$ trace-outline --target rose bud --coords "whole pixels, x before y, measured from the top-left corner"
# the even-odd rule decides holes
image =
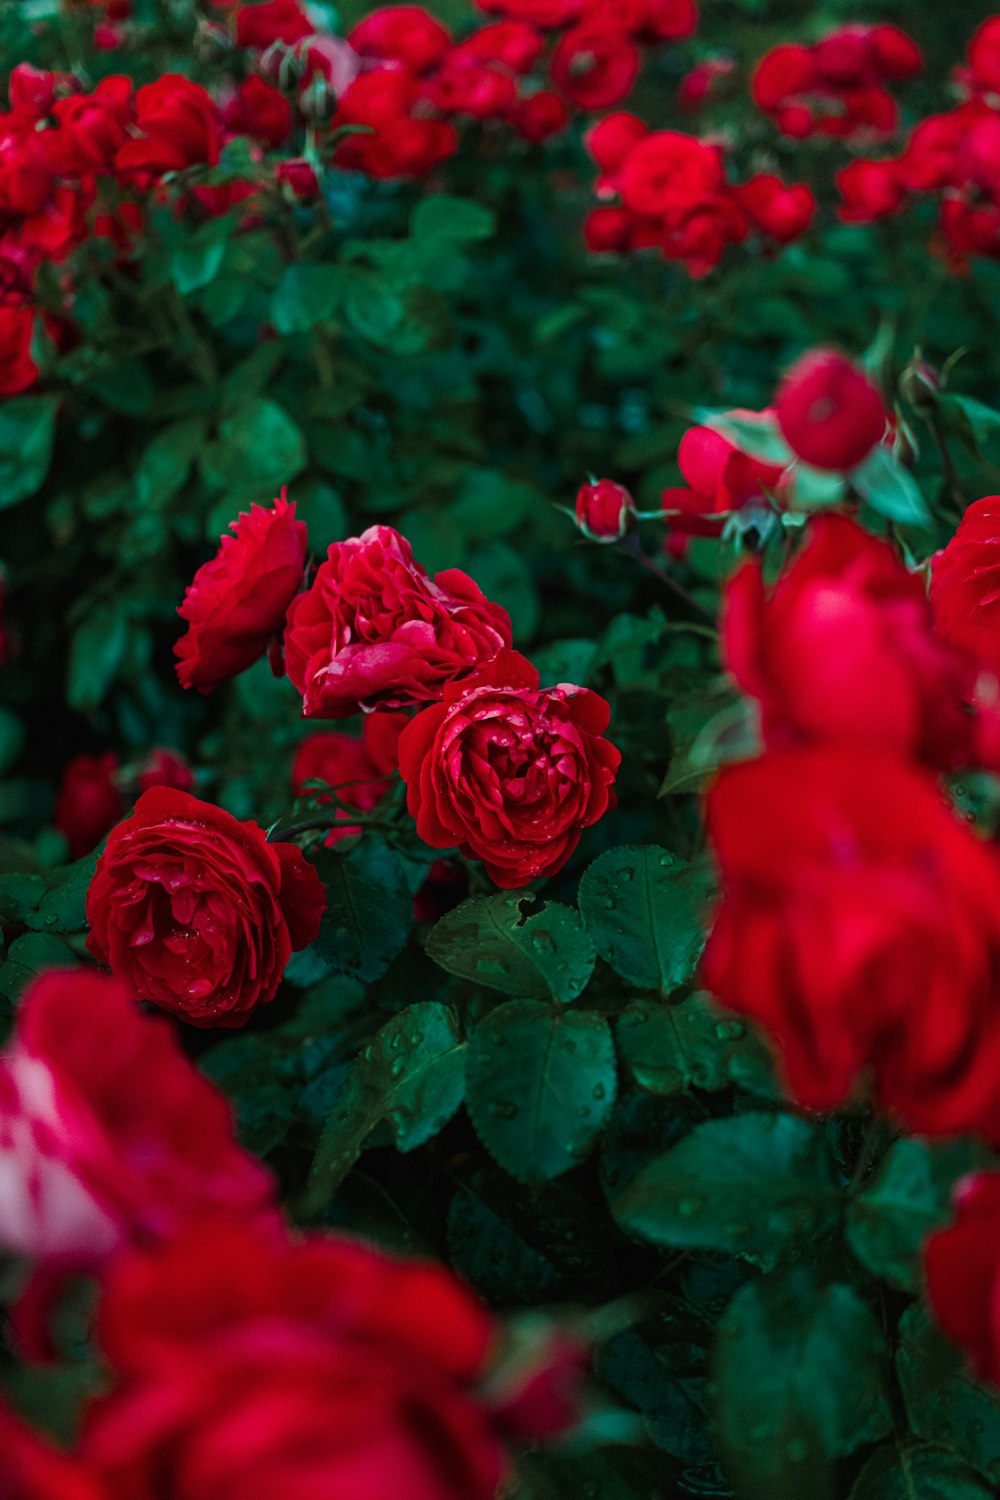
[[[941,387],[940,372],[927,362],[921,359],[914,359],[904,370],[900,379],[900,392],[913,407],[919,410],[929,410],[933,408]]]
[[[55,808],[54,823],[67,840],[71,857],[77,859],[90,852],[124,813],[124,804],[117,780],[120,765],[115,754],[109,751],[99,756],[81,755],[72,758],[64,769]]]
[[[822,470],[848,472],[861,464],[886,433],[887,416],[882,397],[861,369],[835,350],[817,349],[807,353],[791,368],[778,393],[775,407],[780,430],[794,452],[809,465]]]
[[[607,479],[584,485],[578,493],[575,512],[577,523],[581,531],[589,540],[602,544],[612,543],[621,539],[634,523],[636,508],[634,499],[625,487]]]

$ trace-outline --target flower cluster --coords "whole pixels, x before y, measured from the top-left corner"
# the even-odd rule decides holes
[[[919,48],[902,30],[890,25],[850,25],[833,32],[812,46],[789,44],[777,46],[760,60],[751,81],[754,103],[773,120],[783,134],[800,139],[818,134],[840,138],[891,135],[897,123],[897,106],[886,85],[910,80],[920,72],[924,64]]]
[[[0,1241],[44,1270],[91,1270],[100,1280],[97,1333],[111,1384],[88,1409],[72,1455],[58,1455],[0,1407],[4,1491],[21,1500],[94,1500],[118,1496],[277,1494],[290,1497],[367,1495],[374,1500],[492,1500],[509,1464],[504,1443],[555,1434],[573,1419],[571,1385],[579,1354],[554,1346],[531,1371],[497,1378],[500,1326],[448,1272],[428,1264],[398,1261],[340,1236],[291,1237],[277,1213],[270,1176],[235,1144],[226,1103],[181,1054],[164,1021],[143,1016],[124,987],[80,970],[48,975],[26,994],[14,1039],[0,1058]]]
[[[608,203],[591,211],[585,225],[585,242],[594,252],[621,252],[656,247],[666,260],[681,261],[692,276],[703,277],[718,264],[727,246],[757,233],[766,243],[785,245],[806,233],[817,206],[811,190],[803,184],[789,185],[773,174],[761,172],[740,185],[728,184],[722,147],[676,131],[650,131],[636,115],[620,113],[607,116],[587,133],[587,147],[598,168],[597,195]]]

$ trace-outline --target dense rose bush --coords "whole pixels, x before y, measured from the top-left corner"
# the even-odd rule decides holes
[[[291,0],[36,0],[0,9],[0,1497],[16,1500],[636,1500],[708,1493],[729,1500],[971,1499],[996,1489],[1000,1430],[994,1199],[1000,1131],[1000,712],[995,505],[1000,448],[1000,16],[902,1],[434,0],[428,6]]]

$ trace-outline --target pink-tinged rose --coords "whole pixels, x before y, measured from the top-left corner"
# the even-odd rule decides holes
[[[73,757],[64,767],[54,813],[54,823],[67,840],[71,857],[77,859],[90,852],[124,813],[124,804],[119,784],[120,766],[116,755],[109,751],[97,756],[83,754]]]
[[[228,1103],[182,1053],[167,1022],[143,1013],[124,985],[89,968],[51,972],[36,980],[24,995],[13,1037],[0,1055],[0,1241],[12,1252],[65,1267],[100,1268],[127,1243],[151,1243],[171,1235],[191,1220],[220,1211],[249,1220],[270,1213],[274,1187],[266,1170],[236,1145]]]
[[[390,526],[373,526],[358,537],[332,545],[309,590],[291,602],[285,635],[285,656],[288,675],[303,697],[305,716],[335,718],[378,707],[397,708],[439,699],[448,683],[468,674],[512,641],[509,615],[499,606],[489,602],[468,575],[454,568],[431,578],[413,558],[409,543]]]
[[[471,677],[447,687],[442,704],[425,709],[412,720],[399,741],[400,770],[408,789],[407,804],[421,838],[432,848],[458,847],[469,857],[482,860],[491,880],[504,889],[518,888],[539,877],[556,873],[572,855],[584,829],[597,822],[614,803],[613,783],[622,756],[604,736],[610,721],[610,705],[596,693],[568,684],[541,690],[538,671],[521,655],[505,650]]]
[[[270,639],[281,630],[288,607],[303,582],[307,542],[306,524],[295,519],[295,503],[288,504],[284,489],[271,510],[255,505],[231,524],[232,536],[223,536],[218,554],[198,570],[178,612],[189,628],[173,648],[178,659],[177,674],[182,686],[207,693],[253,664],[267,649]]]
[[[317,935],[325,901],[323,885],[296,845],[268,842],[257,823],[240,821],[221,809],[173,789],[159,787],[142,794],[131,817],[111,831],[87,895],[88,949],[140,996],[198,1026],[242,1027],[256,1007],[272,1001],[291,953],[307,946]]]

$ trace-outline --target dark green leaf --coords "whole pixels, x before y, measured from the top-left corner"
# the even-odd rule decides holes
[[[473,1033],[468,1058],[468,1108],[478,1135],[501,1167],[524,1183],[541,1182],[564,1173],[588,1155],[610,1115],[616,1093],[615,1057],[610,1027],[602,1017],[590,1013],[560,1012],[534,1000],[505,1003],[489,1014]]]
[[[805,1121],[785,1114],[750,1113],[701,1123],[668,1152],[652,1162],[611,1201],[613,1214],[624,1230],[663,1245],[721,1250],[771,1265],[796,1242],[812,1241],[836,1219],[840,1196],[820,1129]]]
[[[853,471],[850,477],[854,487],[877,513],[891,520],[906,524],[925,526],[929,524],[930,514],[918,484],[910,471],[904,467],[885,444],[879,444],[861,467]]]
[[[47,476],[52,456],[57,403],[54,397],[27,396],[4,399],[0,404],[0,511],[36,493]]]
[[[204,417],[191,417],[167,426],[147,445],[142,454],[135,474],[136,498],[141,506],[161,506],[174,497],[186,481],[192,465],[205,438],[206,424]]]
[[[226,240],[217,232],[213,236],[182,246],[174,251],[171,258],[171,275],[178,292],[185,296],[207,285],[214,279],[221,266],[226,246]]]
[[[677,1004],[637,1002],[627,1007],[620,1017],[617,1030],[619,1048],[628,1067],[639,1086],[654,1093],[669,1095],[692,1087],[715,1092],[732,1084],[773,1098],[778,1095],[771,1060],[765,1043],[744,1021],[722,1010],[708,995],[698,993]]]
[[[369,983],[381,976],[404,947],[412,920],[412,898],[403,863],[390,845],[375,835],[361,839],[348,853],[324,849],[317,860],[317,868],[327,890],[327,904],[315,948],[331,969]]]
[[[40,932],[25,934],[15,940],[10,946],[0,966],[0,994],[9,1001],[15,1001],[40,972],[47,969],[73,967],[75,963],[74,955],[58,937],[47,933]]]
[[[869,1270],[905,1290],[917,1291],[920,1281],[920,1248],[927,1235],[949,1221],[954,1184],[970,1171],[985,1166],[989,1155],[977,1143],[963,1140],[939,1144],[906,1137],[891,1146],[874,1177],[847,1207],[847,1237],[852,1249]]]
[[[833,1500],[838,1493],[833,1460],[883,1435],[892,1424],[884,1387],[887,1352],[882,1332],[871,1310],[845,1285],[818,1285],[804,1269],[752,1280],[737,1293],[721,1319],[714,1359],[716,1425],[724,1469],[740,1500]]]
[[[615,848],[598,857],[585,872],[579,888],[580,911],[599,953],[620,976],[639,988],[669,992],[692,976],[704,945],[704,912],[710,887],[707,871],[692,866],[657,846]]]
[[[935,401],[947,424],[974,453],[980,453],[987,444],[1000,433],[1000,412],[974,398],[952,394],[939,394]]]
[[[469,199],[443,195],[423,198],[412,215],[411,232],[415,239],[438,239],[460,241],[472,241],[486,239],[492,236],[496,227],[496,217],[492,210]]]
[[[388,1123],[399,1151],[409,1152],[424,1144],[442,1129],[463,1102],[465,1044],[461,1041],[453,1014],[438,1002],[422,1002],[401,1012],[382,1029],[354,1065],[320,1142],[311,1173],[311,1199],[316,1206],[327,1201],[356,1161],[370,1133],[383,1121]]]
[[[123,613],[110,606],[101,606],[86,618],[73,634],[69,656],[67,694],[70,705],[83,713],[91,712],[100,706],[122,662],[128,639],[128,623]]]
[[[518,998],[552,997],[565,1003],[573,1000],[585,989],[597,957],[575,909],[550,901],[535,912],[526,912],[534,898],[502,893],[468,900],[440,920],[428,937],[426,951],[440,966],[450,972]]]
[[[295,479],[306,465],[306,451],[303,433],[282,406],[267,398],[258,398],[248,402],[220,422],[217,439],[201,453],[201,469],[208,482],[223,488],[249,489],[248,499],[263,498]],[[247,509],[244,502],[239,508]]]
[[[1000,1484],[1000,1405],[993,1390],[975,1381],[964,1353],[949,1342],[919,1303],[908,1308],[900,1322],[896,1367],[912,1431],[925,1440],[952,1449],[995,1485]]]
[[[956,1454],[928,1446],[901,1445],[892,1442],[877,1450],[868,1461],[850,1492],[850,1500],[994,1500],[994,1488],[988,1484]]]
[[[272,316],[276,330],[282,334],[308,331],[316,324],[328,320],[334,313],[351,283],[351,275],[341,267],[333,265],[298,263],[288,267],[274,296],[272,304]]]

